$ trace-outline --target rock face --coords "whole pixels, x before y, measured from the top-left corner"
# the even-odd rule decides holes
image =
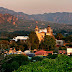
[[[13,24],[14,26],[17,21],[19,19],[17,18],[16,17],[9,14],[0,14],[0,24],[4,23],[8,23],[6,22]]]

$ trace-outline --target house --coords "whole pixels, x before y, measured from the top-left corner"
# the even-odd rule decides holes
[[[56,46],[63,46],[64,45],[64,41],[62,40],[57,40],[56,38]]]
[[[53,56],[53,51],[47,51],[48,54],[52,54]]]
[[[19,41],[17,40],[22,40],[26,41],[28,38],[28,36],[16,36],[18,37],[14,37],[14,38],[10,40]]]
[[[19,49],[17,52],[17,54],[22,54],[22,51]]]
[[[34,55],[39,56],[47,56],[49,54],[53,54],[53,51],[47,51],[41,50],[34,53],[36,54]]]
[[[32,52],[29,50],[24,51],[25,54],[28,54]]]
[[[72,55],[72,47],[67,47],[67,55]]]
[[[27,55],[19,49],[17,52],[17,54],[20,54]]]
[[[66,54],[68,52],[65,50],[59,50],[58,53],[61,54]]]
[[[34,53],[37,52],[37,49],[34,49],[33,51]]]
[[[11,47],[8,53],[9,54],[17,54],[17,53],[14,47],[13,51]]]
[[[23,52],[29,57],[32,57],[36,55],[33,53],[32,54],[30,50],[26,50],[26,51]]]

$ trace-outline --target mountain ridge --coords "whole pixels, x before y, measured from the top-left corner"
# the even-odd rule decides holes
[[[55,33],[57,32],[61,32],[64,33],[62,32],[72,33],[72,17],[71,19],[72,15],[71,17],[72,13],[65,13],[67,12],[60,14],[62,13],[56,12],[58,13],[47,13],[35,15],[31,15],[25,14],[22,12],[14,12],[14,11],[2,8],[0,8],[0,32],[7,31],[7,32],[22,31],[32,31],[33,30],[34,31],[36,24],[41,30],[41,28],[45,28],[49,25],[50,25]],[[67,24],[68,21],[70,22],[71,20],[71,25]],[[62,22],[65,21],[64,23],[60,23],[62,20]],[[68,20],[67,22],[64,20]]]
[[[35,14],[29,15],[22,12],[16,12],[12,10],[10,10],[6,8],[0,7],[0,13],[5,14],[5,13],[9,13],[9,14],[13,15],[19,19],[28,20],[32,20],[45,21],[49,21],[59,23],[71,24],[72,26],[72,13],[67,12],[63,12],[49,13],[39,14]]]

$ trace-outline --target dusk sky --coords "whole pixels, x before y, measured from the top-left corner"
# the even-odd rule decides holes
[[[17,12],[23,12],[27,14],[37,14],[48,13],[52,12],[50,13],[55,12],[72,12],[72,0],[0,0],[0,7],[8,8],[9,9],[13,10]]]

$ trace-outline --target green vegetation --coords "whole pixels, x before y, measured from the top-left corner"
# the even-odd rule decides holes
[[[27,50],[28,49],[27,44],[27,43],[21,40],[22,41],[16,41],[18,42],[12,41],[9,42],[8,40],[0,40],[0,49],[5,50],[9,49],[8,50],[11,48],[15,48],[17,50],[21,49],[21,51]]]
[[[65,38],[65,42],[69,42],[68,43],[72,42],[72,35],[70,35]]]
[[[60,40],[63,39],[63,35],[61,33],[57,33],[56,38],[56,39]]]
[[[23,32],[24,31],[34,31],[36,25],[36,21],[34,20],[35,21],[31,20],[18,20],[16,23],[16,25],[14,25],[10,23],[8,23],[0,24],[0,30],[1,34],[3,31],[6,35],[8,31],[10,34],[14,32],[18,32],[17,33],[21,31]],[[71,30],[72,25],[67,25],[55,23],[51,22],[39,21],[38,22],[37,26],[40,28],[47,28],[48,24],[49,25],[52,27],[53,31],[53,33],[62,33],[64,35],[64,33],[68,33],[68,34],[64,36],[70,35],[72,34],[72,28]],[[13,36],[13,35],[12,34],[12,36]]]
[[[36,56],[31,58],[33,59],[29,60],[28,61],[28,57],[24,55],[19,55],[15,54],[17,55],[13,54],[15,55],[9,55],[4,58],[4,60],[2,60],[2,64],[3,62],[2,66],[3,72],[11,72],[18,69],[21,65],[26,65],[30,63],[31,62],[33,62],[33,60],[38,61],[42,61],[44,59],[41,57]]]
[[[44,37],[44,41],[41,42],[40,47],[41,48],[47,50],[54,50],[55,48],[56,42],[54,38],[50,36],[45,35],[47,36]]]
[[[33,59],[31,61],[35,60],[38,61],[42,61],[43,59],[43,57],[36,56],[31,58]]]
[[[58,55],[57,54],[53,54],[52,56],[52,54],[48,54],[47,58],[52,59],[58,58],[57,57]]]
[[[9,41],[7,40],[0,40],[0,49],[8,49],[9,47],[8,48],[9,44]]]
[[[26,41],[28,41],[28,45],[30,48],[29,43],[31,46],[31,50],[36,49],[40,48],[39,47],[39,41],[37,35],[36,36],[35,32],[31,32],[29,35],[29,39]]]
[[[2,67],[4,71],[5,72],[12,72],[14,70],[18,69],[21,65],[25,65],[29,63],[29,61],[27,57],[28,56],[20,55],[9,55],[8,56],[7,55],[3,61],[2,60],[3,65],[2,63]]]
[[[12,72],[72,72],[72,57],[69,57],[65,55],[57,55],[59,56],[55,59],[50,59],[46,58],[41,61],[33,62],[29,63],[28,65],[20,66],[20,68],[17,68],[19,69]]]
[[[29,61],[27,57],[28,56],[20,55],[12,55],[6,56],[4,60],[2,61],[3,65],[2,63],[2,67],[4,71],[5,72],[13,72],[11,71],[18,72],[22,72],[20,71],[25,72],[48,72],[46,71],[51,72],[71,72],[72,66],[71,67],[72,63],[72,56],[71,58],[65,55],[50,55],[50,54],[45,58],[44,59],[41,57],[34,57]],[[31,32],[29,35],[29,39],[25,42],[22,40],[18,40],[17,42],[13,41],[8,42],[10,41],[8,40],[0,40],[0,46],[1,50],[6,50],[10,48],[11,47],[16,49],[17,50],[21,49],[22,51],[26,50],[30,48],[31,50],[36,49],[40,49],[38,48],[46,50],[51,50],[55,51],[56,46],[54,45],[56,45],[55,38],[50,36],[45,36],[43,42],[42,40],[40,44],[39,45],[39,41],[35,33],[36,32]],[[67,41],[66,42],[70,43],[72,42],[71,39],[72,37],[71,36],[67,36],[69,37],[63,38]],[[62,46],[63,47],[59,47],[60,50],[66,50],[66,48]],[[60,37],[63,35],[59,34],[61,35],[59,38],[59,35],[57,35],[59,39],[61,39],[64,37]]]
[[[59,50],[64,50],[68,49],[64,46],[60,47],[59,46]]]

